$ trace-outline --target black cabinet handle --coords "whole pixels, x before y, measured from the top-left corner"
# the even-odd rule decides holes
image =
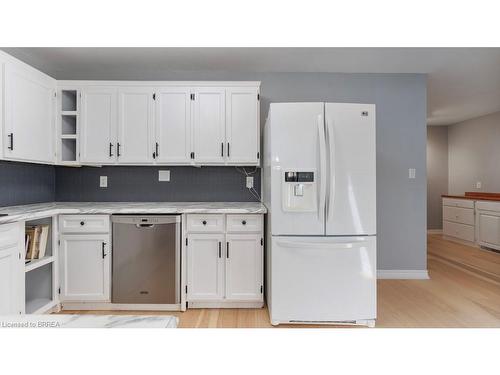
[[[218,243],[219,258],[221,258],[221,242]]]
[[[225,143],[221,142],[221,157],[225,156],[224,155],[224,144]]]
[[[117,146],[117,157],[120,157],[120,144],[118,141]]]
[[[86,223],[83,221],[81,221],[80,224],[82,226]]]
[[[246,220],[243,220],[242,223],[242,225],[246,225],[247,224]]]
[[[230,145],[228,141],[227,146],[227,156],[230,157]]]
[[[13,150],[14,146],[14,137],[13,133],[11,133],[7,136],[10,138],[10,147],[9,145],[8,149]]]
[[[203,225],[206,225],[207,223],[204,219],[202,222]]]
[[[226,257],[228,260],[229,258],[229,242],[227,242]]]
[[[103,260],[105,258],[107,254],[105,252],[105,247],[106,243],[104,241],[102,244],[102,256]]]
[[[113,145],[110,141],[109,146],[109,156],[111,157],[113,156],[112,149]]]
[[[157,141],[155,144],[155,152],[157,158],[159,155],[159,145]]]

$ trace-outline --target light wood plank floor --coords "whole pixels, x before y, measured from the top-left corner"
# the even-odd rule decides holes
[[[378,312],[377,327],[500,327],[500,254],[486,251],[445,240],[439,235],[428,235],[428,267],[431,280],[378,280]],[[77,311],[64,311],[63,313],[98,314],[146,314],[157,315],[166,314],[178,316],[180,321],[180,327],[191,328],[205,327],[212,328],[226,327],[231,328],[270,328],[267,308],[262,309],[189,309],[185,312]],[[312,326],[287,325],[278,327],[302,327],[311,328]],[[332,326],[316,326],[324,329]]]

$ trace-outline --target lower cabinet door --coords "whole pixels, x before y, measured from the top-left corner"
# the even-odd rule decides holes
[[[24,278],[24,269],[20,267],[19,252],[18,246],[16,245],[6,248],[0,248],[0,315],[20,314],[22,310],[21,303],[25,302],[20,300],[20,296],[24,294],[20,293],[22,278]]]
[[[60,299],[63,301],[106,301],[110,300],[110,280],[111,250],[109,234],[102,234],[98,235],[62,235],[60,248],[61,268],[61,294]]]
[[[492,247],[496,249],[500,248],[500,212],[478,212],[478,241],[481,245],[488,246]]]
[[[224,256],[223,252],[224,234],[188,234],[187,261],[187,301],[221,301],[224,297]]]
[[[263,297],[263,266],[263,248],[261,242],[261,233],[257,234],[228,234],[226,237],[226,300],[241,301],[260,301]]]

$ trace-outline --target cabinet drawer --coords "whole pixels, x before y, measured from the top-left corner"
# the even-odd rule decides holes
[[[108,215],[62,215],[60,218],[60,226],[59,231],[62,233],[108,233],[110,230],[110,219]]]
[[[20,238],[19,234],[19,227],[20,229],[19,223],[13,223],[11,224],[0,224],[0,250],[1,250],[15,246],[18,244]]]
[[[226,224],[227,232],[262,232],[262,215],[231,215],[227,215]]]
[[[445,221],[449,221],[463,224],[474,225],[474,210],[469,208],[454,207],[448,206],[443,206],[443,218]]]
[[[443,221],[443,234],[451,237],[455,237],[467,241],[474,242],[474,227],[470,225],[463,224],[447,221]]]
[[[187,232],[193,232],[206,233],[208,232],[215,233],[219,232],[220,233],[224,232],[224,215],[214,214],[191,214],[187,216],[187,227],[186,225]]]
[[[443,198],[443,205],[446,206],[458,207],[467,208],[474,208],[474,202],[473,200],[461,199],[447,198]]]

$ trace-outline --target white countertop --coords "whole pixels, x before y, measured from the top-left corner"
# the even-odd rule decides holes
[[[45,203],[4,207],[0,208],[0,214],[8,214],[8,216],[0,216],[0,224],[28,220],[32,220],[45,217],[62,214],[173,214],[196,213],[215,213],[238,214],[263,214],[267,212],[266,206],[259,202],[51,202]]]
[[[178,320],[176,317],[167,315],[160,316],[144,315],[92,315],[64,314],[49,314],[45,315],[14,315],[0,316],[0,328],[177,328]]]

